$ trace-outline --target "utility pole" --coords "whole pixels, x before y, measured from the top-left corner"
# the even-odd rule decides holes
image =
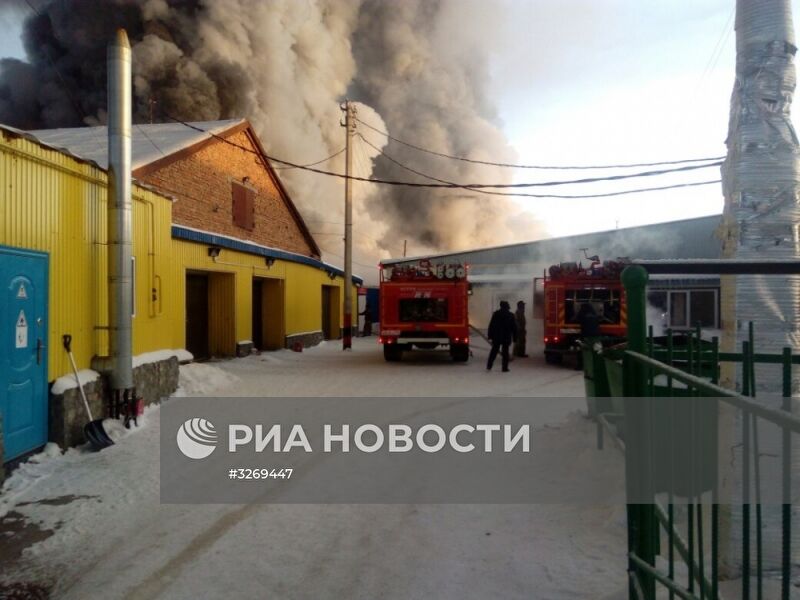
[[[343,350],[352,349],[352,306],[353,302],[352,289],[352,182],[350,178],[352,174],[352,140],[356,127],[356,107],[348,100],[339,106],[345,113],[345,120],[342,124],[345,128],[346,133],[345,200],[344,262],[344,319]]]
[[[403,257],[406,257],[407,255],[407,240],[404,240],[403,253]]]

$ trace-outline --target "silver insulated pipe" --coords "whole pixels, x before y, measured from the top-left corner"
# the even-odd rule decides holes
[[[725,198],[722,232],[724,257],[740,259],[800,259],[800,207],[797,200],[800,187],[800,154],[797,137],[790,118],[790,110],[796,83],[795,59],[796,47],[790,0],[736,0],[736,75],[732,96],[727,146],[728,154],[722,168],[723,191]],[[800,352],[800,276],[745,275],[722,278],[723,349],[741,351],[743,342],[749,338],[748,322],[754,323],[754,346],[757,353],[779,354],[786,345]],[[776,506],[764,507],[764,568],[778,568],[780,564],[780,512]],[[723,561],[735,571],[741,568],[742,516],[739,504],[730,506],[729,538],[723,541]],[[759,365],[756,371],[757,401],[776,406],[768,397],[782,394],[781,365]],[[727,439],[720,449],[726,456],[735,456],[730,469],[741,469],[744,459],[741,443],[741,414],[727,416],[727,427],[720,429],[721,439]],[[775,429],[761,432],[761,456],[780,455],[780,447],[766,447],[781,440]],[[741,390],[742,374],[740,365],[737,373],[729,372],[725,382]],[[795,368],[792,388],[797,389],[797,372]],[[796,528],[793,533],[796,549],[798,538]],[[798,457],[793,455],[793,464],[798,465]]]
[[[125,30],[119,28],[108,47],[107,58],[108,88],[108,204],[107,208],[108,228],[109,326],[109,354],[111,361],[111,385],[113,390],[125,390],[133,388],[132,350],[132,243],[131,152],[132,92],[131,65],[131,48]]]
[[[723,190],[725,198],[723,240],[724,256],[739,259],[787,259],[800,257],[798,189],[800,190],[800,156],[797,137],[790,119],[790,109],[796,83],[794,59],[796,50],[790,0],[737,0],[736,27],[736,76],[732,97],[727,145],[728,154],[722,168]],[[800,351],[800,278],[751,275],[738,276],[723,301],[727,347],[734,345],[738,351],[748,334],[747,322],[754,322],[756,352],[779,353],[785,345]],[[760,391],[781,394],[781,371],[776,367],[766,369],[757,382]]]

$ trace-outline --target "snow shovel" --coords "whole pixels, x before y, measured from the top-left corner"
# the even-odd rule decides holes
[[[79,390],[87,415],[89,422],[85,425],[83,430],[86,437],[90,442],[93,448],[97,450],[101,450],[114,444],[114,441],[108,435],[103,426],[103,419],[94,420],[81,382],[76,364],[71,349],[71,335],[65,334],[62,339],[64,347],[68,354]]]

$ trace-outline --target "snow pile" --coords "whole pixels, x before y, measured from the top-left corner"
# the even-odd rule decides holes
[[[182,363],[193,361],[193,355],[185,349],[168,349],[144,353],[137,355],[133,357],[133,366],[134,368],[147,364],[169,360],[170,358],[175,357]]]
[[[130,428],[125,427],[123,420],[107,418],[103,420],[103,427],[111,439],[116,443],[127,436],[140,431],[150,423],[158,420],[158,413],[159,407],[156,403],[144,407],[144,414],[139,416],[135,424],[132,420],[130,424]]]
[[[191,363],[180,367],[179,387],[173,395],[174,397],[199,396],[211,394],[225,388],[233,388],[240,382],[239,378],[223,369],[208,363]]]
[[[64,457],[58,445],[54,443],[48,443],[41,452],[30,457],[26,462],[21,464],[5,482],[0,490],[0,518],[4,517],[17,501],[42,479],[47,477],[58,470],[58,461]]]
[[[68,449],[64,454],[57,444],[50,442],[38,453],[30,457],[13,472],[0,489],[0,518],[6,515],[17,503],[34,495],[47,497],[48,479],[55,474],[57,478],[67,469],[83,469],[88,462],[97,460],[98,453],[93,452],[89,444]],[[146,407],[143,415],[138,418],[138,425],[131,424],[131,428],[127,429],[121,420],[107,419],[103,420],[103,427],[115,444],[119,444],[126,438],[141,431],[151,423],[156,425],[148,428],[158,431],[159,405],[151,405]],[[107,448],[102,453],[108,453]],[[150,436],[154,435],[151,431]]]
[[[141,427],[127,431],[116,421],[104,422],[116,444],[98,453],[79,448],[62,453],[53,445],[21,466],[9,478],[0,495],[0,515],[12,508],[27,522],[53,533],[26,548],[19,562],[0,569],[0,582],[30,580],[52,583],[52,596],[69,600],[96,596],[99,590],[108,597],[219,597],[233,590],[239,596],[284,595],[280,581],[301,582],[301,596],[383,598],[434,597],[446,588],[450,597],[535,597],[556,600],[601,598],[626,587],[625,500],[612,506],[564,505],[176,505],[159,503],[160,404],[147,407]],[[514,360],[511,374],[487,373],[480,358],[463,365],[453,364],[446,353],[410,353],[401,365],[386,363],[375,340],[357,338],[352,352],[341,352],[341,344],[334,342],[302,354],[282,350],[230,361],[181,365],[178,395],[259,396],[409,395],[556,396],[564,400],[536,413],[536,439],[559,456],[574,456],[574,468],[583,468],[596,453],[594,425],[573,412],[584,403],[582,374],[572,370],[548,368],[541,360]],[[564,478],[542,452],[532,455],[531,476],[545,488],[556,486]],[[599,469],[592,480],[605,479],[623,489],[610,467],[622,468],[622,458],[611,449],[601,456],[607,469]],[[353,579],[350,575],[366,564],[375,576]],[[574,492],[593,482],[575,481]]]
[[[67,391],[78,387],[78,381],[76,381],[75,375],[70,373],[55,380],[51,389],[51,393],[54,395],[62,395]],[[78,371],[80,385],[83,386],[96,380],[100,377],[99,373],[90,369],[85,369]]]

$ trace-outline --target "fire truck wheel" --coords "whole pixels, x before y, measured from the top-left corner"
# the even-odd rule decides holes
[[[384,352],[384,357],[387,362],[396,362],[401,360],[402,356],[402,349],[395,345],[390,345],[386,344],[383,348]]]
[[[458,344],[456,345],[452,345],[450,351],[452,359],[456,362],[467,362],[469,358],[469,346],[465,344]]]

